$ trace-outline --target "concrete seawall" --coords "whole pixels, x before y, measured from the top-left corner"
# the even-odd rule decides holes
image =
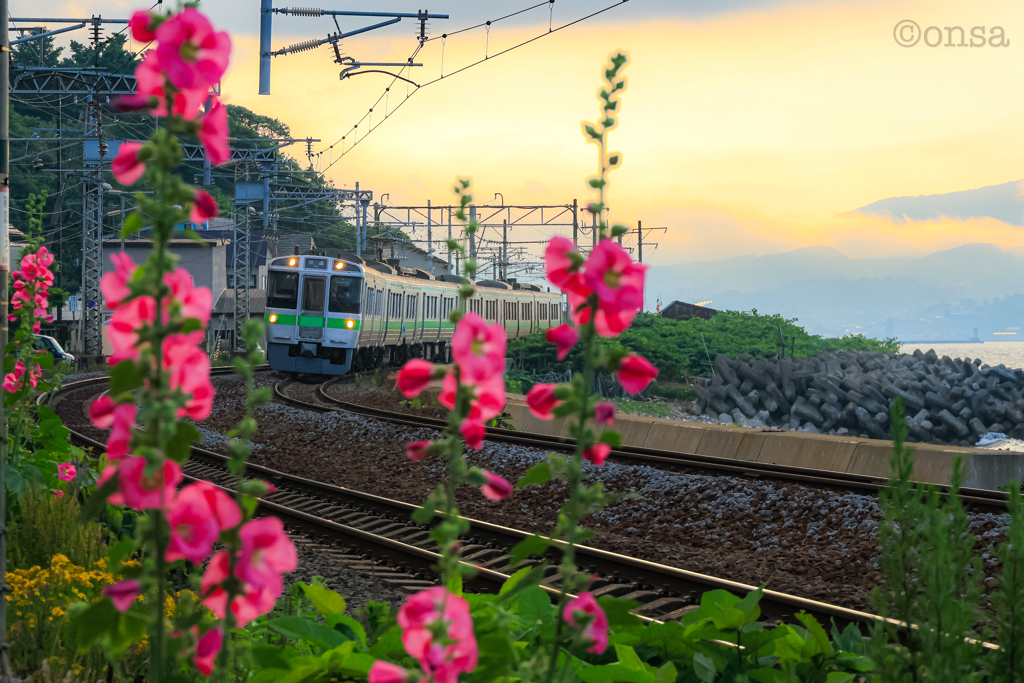
[[[892,441],[794,432],[770,432],[744,428],[629,415],[618,413],[613,428],[622,435],[624,445],[718,457],[750,462],[768,463],[881,477],[888,477],[892,448]],[[924,444],[911,444],[914,449],[914,480],[948,486],[956,454],[963,453],[966,478],[964,486],[973,488],[998,489],[1013,480],[1020,481],[1024,476],[1024,453]],[[511,414],[513,423],[519,431],[568,437],[567,420],[542,421],[530,414],[522,396],[510,395],[506,411]]]

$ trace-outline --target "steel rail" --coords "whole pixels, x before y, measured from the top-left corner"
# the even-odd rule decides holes
[[[249,463],[246,474],[271,481],[279,490],[260,499],[263,510],[280,516],[290,525],[316,535],[327,535],[395,564],[415,568],[417,572],[432,573],[439,555],[421,545],[428,530],[405,521],[419,506],[317,481]],[[719,589],[743,596],[757,587],[585,546],[575,547],[580,566],[602,576],[590,585],[594,595],[610,595],[642,602],[633,612],[646,619],[673,620],[697,609],[702,593]],[[533,534],[466,517],[470,525],[469,539],[463,549],[465,562],[476,569],[475,577],[465,583],[475,589],[493,590],[524,564],[511,567],[508,548]],[[795,623],[795,614],[802,611],[812,615],[826,626],[832,622],[841,629],[852,623],[864,629],[881,618],[875,615],[765,589],[760,605],[763,619]],[[205,479],[224,488],[227,456],[194,446],[186,473],[192,480]],[[564,542],[554,541],[544,555],[551,562],[541,588],[557,593],[557,564]],[[104,444],[71,429],[74,441],[87,447],[102,450]],[[61,392],[107,381],[105,377],[86,380],[64,387]],[[409,582],[396,572],[398,583]],[[351,520],[361,520],[362,528]]]
[[[703,471],[748,478],[773,479],[816,487],[828,487],[877,495],[888,488],[887,479],[879,477],[766,463],[742,462],[730,459],[684,452],[632,446],[622,446],[611,450],[610,456],[619,460],[662,467],[683,467]],[[442,430],[447,426],[446,420],[403,414],[344,401],[328,394],[326,389],[352,376],[345,376],[326,381],[317,387],[317,396],[322,401],[343,410],[411,427],[427,427]],[[486,438],[493,441],[571,452],[575,448],[573,439],[554,436],[488,427]],[[961,487],[959,494],[961,501],[979,511],[1006,513],[1007,494],[1002,491]],[[275,396],[280,400],[306,409],[324,411],[325,407],[288,396],[283,390],[294,380],[286,380],[274,386]],[[943,496],[949,495],[948,487],[936,486]]]

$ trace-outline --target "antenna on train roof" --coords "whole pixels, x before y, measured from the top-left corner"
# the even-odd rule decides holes
[[[293,255],[299,255],[299,246],[297,245],[295,245]]]

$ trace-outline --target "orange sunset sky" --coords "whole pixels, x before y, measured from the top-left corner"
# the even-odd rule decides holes
[[[595,148],[584,143],[578,122],[596,117],[599,72],[609,51],[622,48],[632,55],[620,126],[611,136],[612,148],[624,152],[624,166],[613,174],[609,202],[615,222],[669,227],[657,251],[645,252],[645,261],[664,264],[784,251],[808,245],[829,245],[853,257],[921,254],[977,241],[1024,250],[1023,228],[987,218],[900,223],[847,212],[886,197],[945,193],[1022,180],[1024,100],[1019,84],[1024,58],[1024,6],[992,1],[727,2],[631,0],[607,12],[420,90],[382,125],[327,172],[334,184],[388,193],[390,205],[451,202],[450,182],[458,175],[472,175],[481,203],[501,192],[507,204],[561,203],[591,199],[584,182],[596,165]],[[319,138],[318,151],[347,133],[384,89],[389,77],[369,74],[341,82],[329,48],[274,59],[271,96],[257,96],[259,0],[205,0],[201,7],[235,39],[232,65],[223,84],[224,99],[286,122],[295,136]],[[616,2],[592,0],[557,0],[551,13],[547,5],[494,25],[454,35],[443,43],[445,73],[498,50],[575,19]],[[1002,27],[1008,45],[973,48],[896,44],[894,26],[907,18],[924,27],[975,27]],[[343,52],[363,61],[404,61],[415,47],[414,22],[404,22],[344,41]],[[432,37],[479,23],[536,3],[432,0],[429,11],[452,15],[429,23]],[[119,1],[12,1],[13,16],[126,16],[139,4]],[[332,20],[275,17],[273,49],[334,31]],[[441,40],[426,44],[410,77],[423,83],[441,75]],[[320,0],[324,9],[417,11],[413,2]],[[388,97],[388,112],[404,99],[407,87],[397,84]],[[344,20],[345,31],[373,20]]]

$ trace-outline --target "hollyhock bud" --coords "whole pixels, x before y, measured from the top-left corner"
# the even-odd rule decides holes
[[[58,464],[58,475],[59,479],[69,482],[75,479],[77,472],[76,467],[69,462]]]
[[[411,359],[400,370],[397,376],[397,387],[403,395],[409,398],[415,397],[423,391],[433,378],[434,372],[434,365],[421,359]]]
[[[579,339],[579,334],[575,328],[567,324],[564,324],[557,327],[549,329],[546,333],[546,340],[557,345],[557,356],[558,360],[564,360],[572,348]]]
[[[136,510],[153,509],[165,509],[173,502],[175,489],[182,477],[180,465],[172,460],[165,460],[153,475],[145,474],[147,463],[144,457],[133,456],[124,459],[118,466],[118,477],[119,489],[124,498],[124,504]]]
[[[555,384],[536,384],[531,388],[526,397],[527,406],[531,414],[542,420],[552,420],[554,416],[551,411],[563,402],[555,398],[554,392],[559,387]]]
[[[614,423],[617,407],[615,403],[611,402],[600,402],[595,407],[595,422],[599,424],[611,425]]]
[[[54,490],[53,491],[53,495],[58,498],[60,498],[64,497],[64,491],[56,489]]]
[[[490,500],[495,501],[499,501],[509,496],[513,490],[511,484],[503,478],[487,470],[482,470],[482,472],[487,479],[487,483],[481,487],[481,491],[484,496]]]
[[[193,207],[190,213],[190,220],[194,223],[202,223],[216,217],[219,213],[219,209],[216,200],[207,192],[200,190],[196,190]]]
[[[587,651],[592,654],[602,654],[608,646],[608,624],[607,617],[590,592],[580,592],[577,597],[567,604],[562,614],[564,620],[571,626],[578,628],[577,615],[582,615],[590,618],[589,623],[583,627],[582,635],[594,644]]]
[[[462,380],[471,383],[485,382],[495,375],[501,375],[505,370],[506,335],[499,324],[487,325],[481,317],[474,313],[468,313],[460,321],[451,342],[453,360],[460,366]]]
[[[196,667],[204,676],[210,676],[215,667],[215,660],[222,647],[223,641],[223,635],[220,628],[215,628],[206,632],[198,641],[194,661]]]
[[[129,21],[129,25],[133,39],[140,42],[147,43],[153,42],[156,38],[156,33],[150,27],[156,17],[153,13],[139,10],[133,13]]]
[[[124,113],[132,113],[152,110],[156,105],[157,100],[150,95],[140,94],[133,94],[119,97],[111,101],[111,107],[116,111]]]
[[[114,271],[106,274],[101,278],[100,288],[104,298],[105,305],[112,310],[116,309],[121,302],[131,294],[128,284],[136,271],[137,267],[127,253],[121,252],[114,252],[111,256],[111,260],[115,267]]]
[[[620,361],[617,373],[619,382],[628,393],[633,394],[643,390],[651,380],[657,377],[659,372],[651,363],[641,356],[632,353]]]
[[[368,683],[403,683],[409,676],[409,672],[404,668],[383,660],[377,660],[372,665],[367,678]]]
[[[425,440],[412,442],[407,445],[406,453],[408,458],[414,461],[419,461],[423,459],[429,454],[428,449],[433,445],[434,441]]]
[[[611,445],[603,443],[597,443],[592,446],[585,448],[582,457],[597,466],[601,466],[611,451]]]
[[[111,167],[112,172],[119,183],[126,186],[134,184],[146,172],[146,165],[140,158],[139,153],[143,146],[140,142],[123,142],[120,146],[117,155],[112,162]]]
[[[485,428],[483,422],[470,418],[466,418],[462,423],[460,427],[461,434],[467,447],[471,449],[478,450],[482,448],[485,434]]]
[[[105,587],[102,592],[105,596],[109,597],[117,610],[123,613],[127,611],[140,594],[140,582],[134,578]]]
[[[580,260],[575,246],[571,240],[563,237],[554,237],[549,242],[545,252],[545,269],[548,280],[563,291],[568,292],[576,290],[582,282],[579,270]],[[576,256],[575,260],[572,255]]]
[[[207,157],[213,165],[220,165],[230,160],[230,150],[228,142],[228,123],[227,110],[218,98],[203,117],[199,137],[206,151]]]

